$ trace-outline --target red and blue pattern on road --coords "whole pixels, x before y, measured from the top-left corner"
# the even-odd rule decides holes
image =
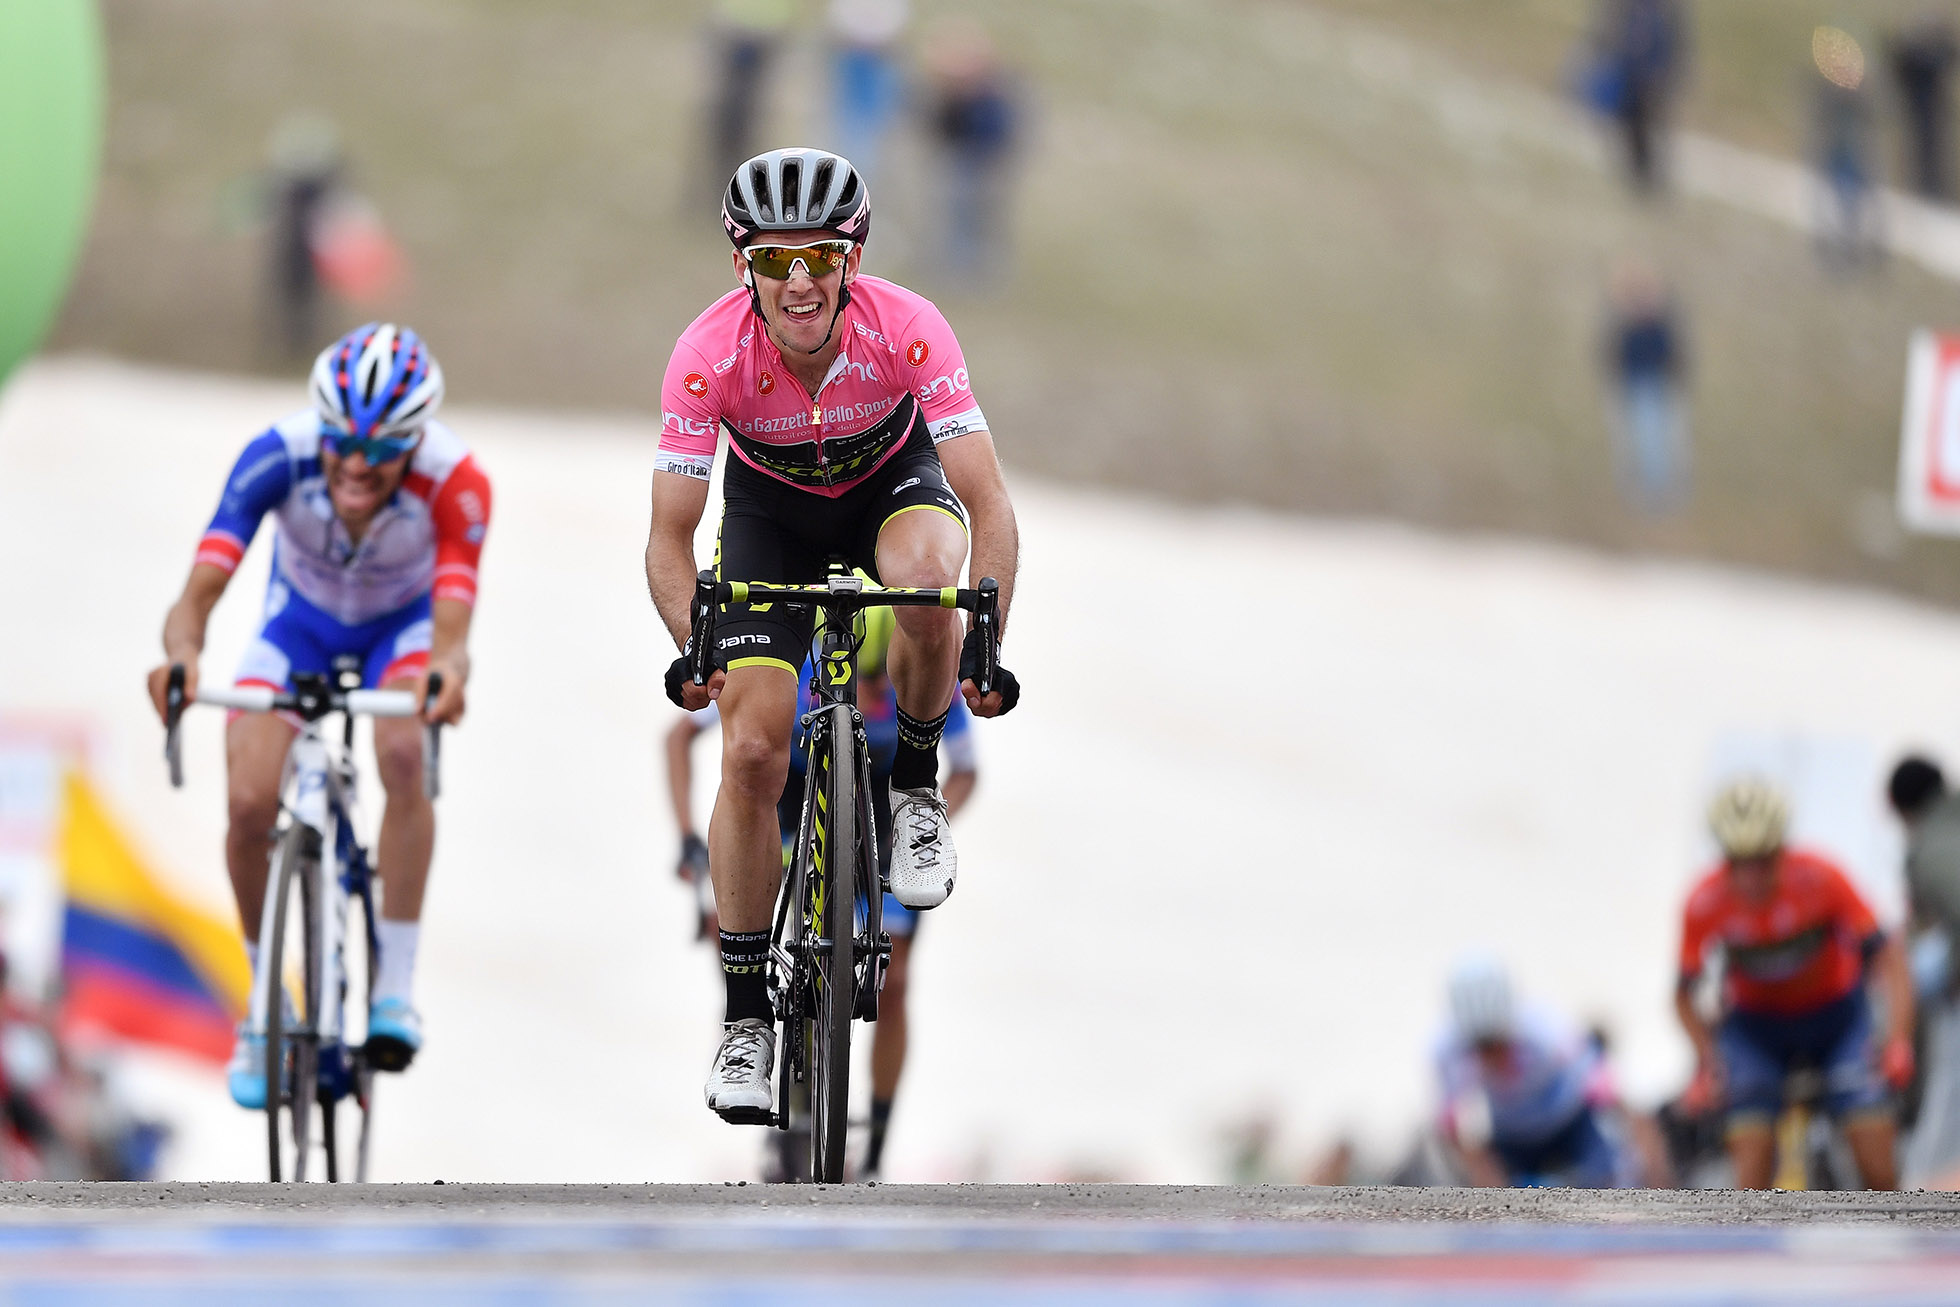
[[[532,1219],[445,1213],[427,1206],[370,1218],[346,1207],[314,1218],[289,1205],[276,1220],[127,1211],[37,1220],[16,1206],[0,1232],[0,1304],[230,1304],[235,1303],[496,1304],[664,1302],[739,1307],[845,1292],[868,1301],[954,1307],[993,1303],[1240,1307],[1294,1304],[1594,1305],[1856,1303],[1900,1307],[1960,1302],[1960,1232],[1882,1224],[1706,1227],[1390,1222],[961,1219],[944,1215],[796,1212],[800,1191],[769,1190],[774,1207],[631,1219],[612,1209],[590,1220],[571,1213]]]

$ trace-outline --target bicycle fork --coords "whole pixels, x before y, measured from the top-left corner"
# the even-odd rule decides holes
[[[297,872],[302,903],[311,902],[315,910],[301,915],[309,936],[300,962],[304,968],[309,955],[319,966],[317,990],[307,985],[302,977],[302,995],[311,999],[315,1008],[304,1013],[301,1023],[327,1047],[339,1042],[341,1004],[335,1000],[341,980],[341,949],[347,907],[346,896],[336,892],[339,854],[333,834],[336,809],[330,757],[324,742],[310,732],[302,732],[293,744],[289,759],[292,799],[288,809],[294,825],[311,832],[307,854]],[[252,1033],[264,1035],[271,1003],[278,1000],[285,979],[262,965],[255,974],[247,1020]],[[278,916],[280,906],[275,868],[269,875],[258,936],[261,942],[271,939],[281,926]]]

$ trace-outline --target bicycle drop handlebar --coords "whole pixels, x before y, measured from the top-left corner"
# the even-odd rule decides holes
[[[717,614],[722,604],[755,601],[813,604],[848,616],[871,607],[936,607],[973,612],[975,629],[984,633],[976,687],[983,696],[994,689],[999,647],[999,587],[996,578],[983,577],[974,588],[889,588],[865,584],[856,577],[835,577],[827,587],[718,580],[712,571],[699,572],[691,609],[691,636],[687,649],[688,671],[694,685],[705,685],[714,668],[711,651]]]
[[[277,690],[263,686],[202,687],[193,700],[185,694],[185,668],[180,664],[171,666],[166,689],[165,752],[172,787],[182,788],[183,776],[179,727],[184,709],[196,704],[254,712],[290,712],[312,723],[336,711],[355,716],[400,718],[417,717],[440,693],[442,679],[439,671],[430,674],[425,698],[418,704],[416,694],[407,690],[335,689],[319,677],[297,677],[294,690]],[[424,789],[431,799],[439,796],[440,723],[431,723],[428,727]]]

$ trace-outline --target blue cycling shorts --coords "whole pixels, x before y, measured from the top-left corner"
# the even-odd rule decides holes
[[[804,771],[792,764],[786,785],[777,806],[786,867],[799,833]],[[877,826],[880,874],[888,874],[891,854],[891,822],[889,806],[888,771],[882,774],[873,769],[873,808]],[[884,931],[895,939],[910,939],[915,935],[919,918],[915,911],[904,906],[890,892],[883,895],[882,922]]]
[[[372,688],[425,671],[432,638],[431,598],[426,594],[395,612],[355,625],[344,624],[304,599],[276,577],[269,588],[261,629],[244,656],[237,674],[236,684],[262,685],[290,690],[295,673],[329,673],[335,660],[347,656],[360,659],[365,688]]]
[[[1503,1164],[1510,1184],[1536,1187],[1553,1180],[1566,1186],[1582,1188],[1610,1188],[1623,1186],[1627,1167],[1600,1125],[1594,1108],[1587,1106],[1552,1137],[1529,1145],[1496,1137],[1491,1146]]]
[[[1817,1010],[1793,1016],[1737,1011],[1725,1018],[1717,1032],[1717,1045],[1726,1077],[1726,1095],[1730,1124],[1775,1117],[1785,1104],[1785,1083],[1793,1072],[1805,1066],[1822,1072],[1825,1084],[1824,1111],[1835,1118],[1885,1107],[1891,1098],[1877,1065],[1873,1024],[1867,995],[1860,989]]]

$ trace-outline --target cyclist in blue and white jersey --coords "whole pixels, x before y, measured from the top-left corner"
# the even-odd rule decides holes
[[[908,966],[922,916],[885,894],[882,921],[893,943],[873,1038],[870,1126],[860,1181],[878,1178],[888,1125],[905,1062],[908,1040]],[[864,640],[859,653],[860,700],[873,783],[871,787],[882,875],[890,862],[892,823],[888,784],[898,744],[897,700],[884,664],[895,622],[890,607],[866,609]],[[707,871],[707,849],[694,826],[690,802],[692,741],[720,724],[718,710],[713,704],[679,718],[667,737],[670,790],[682,844],[677,873],[690,881]],[[956,695],[941,740],[942,790],[949,816],[957,816],[978,786],[978,765],[972,715]],[[807,760],[800,732],[793,744],[790,775],[778,803],[779,826],[787,859],[797,836]],[[806,662],[801,674],[798,719],[815,705],[810,690],[810,664]]]
[[[322,351],[311,374],[312,406],[280,420],[244,447],[162,633],[166,660],[149,674],[150,695],[162,715],[170,666],[185,667],[187,695],[194,696],[209,617],[267,514],[276,522],[276,543],[262,624],[237,673],[236,684],[291,689],[295,673],[328,673],[340,657],[358,658],[365,686],[425,691],[429,672],[442,673],[441,693],[425,712],[426,721],[459,722],[470,670],[467,644],[491,502],[489,482],[457,435],[434,417],[445,393],[441,369],[415,331],[371,322]],[[403,1070],[422,1045],[422,1023],[411,997],[421,909],[434,843],[434,809],[423,789],[423,725],[414,719],[375,719],[373,744],[386,802],[376,853],[383,896],[377,932],[380,949],[367,1029],[367,1053],[380,1070]],[[234,714],[227,727],[229,814],[226,859],[253,966],[285,760],[298,726],[277,714]],[[233,1099],[256,1109],[265,1102],[263,1037],[242,1025],[227,1076]]]
[[[1441,1092],[1441,1136],[1449,1153],[1472,1185],[1496,1187],[1555,1183],[1588,1188],[1626,1187],[1634,1183],[1638,1161],[1608,1116],[1617,1106],[1598,1046],[1548,1008],[1516,1002],[1507,973],[1492,959],[1475,957],[1460,963],[1449,980],[1451,1022],[1433,1054]]]

